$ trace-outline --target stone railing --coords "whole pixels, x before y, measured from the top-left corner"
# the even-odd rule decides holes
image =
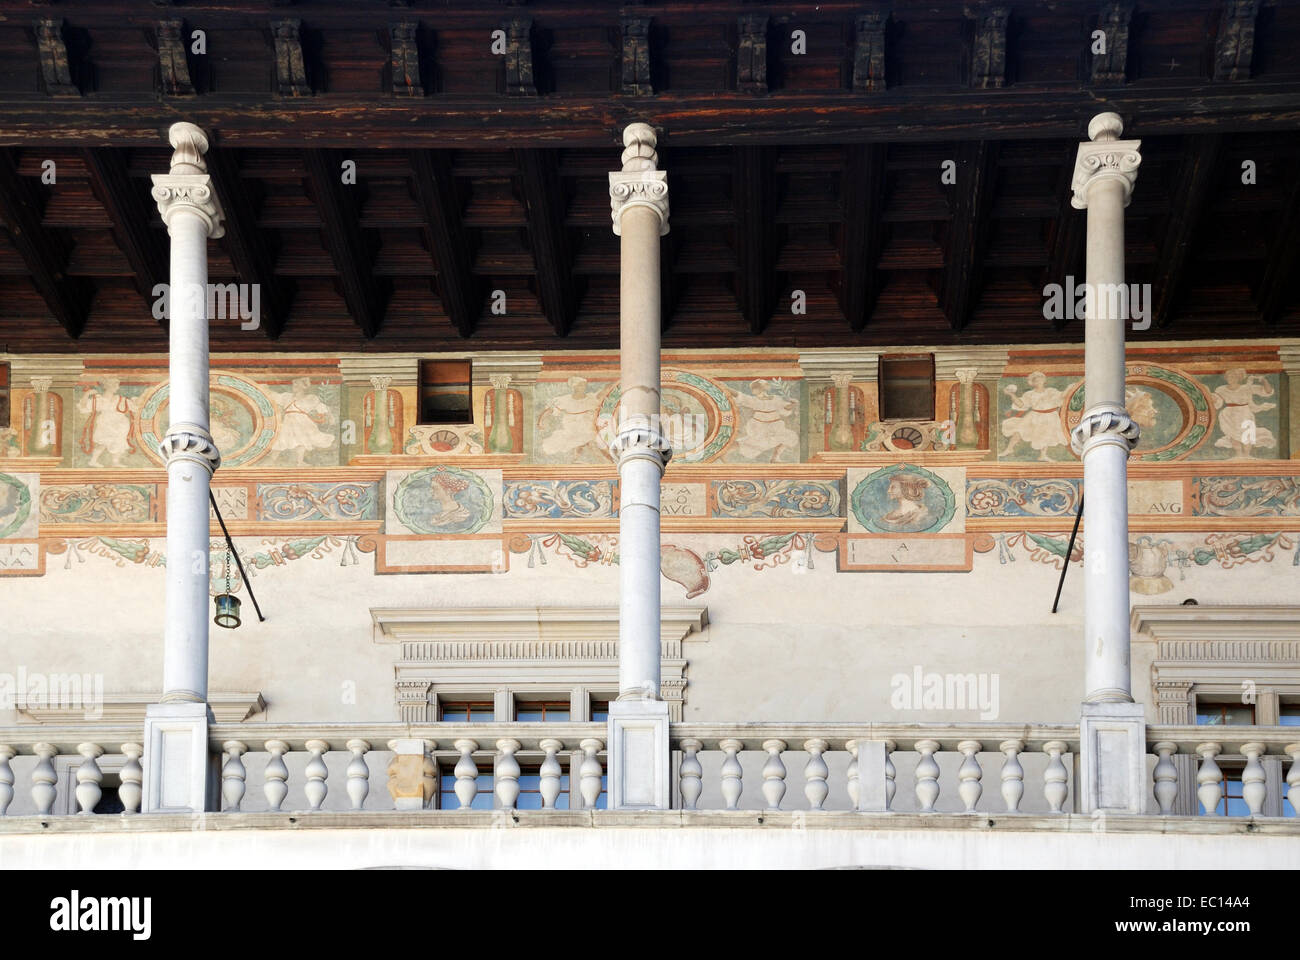
[[[684,810],[830,810],[884,813],[1070,813],[1074,804],[1074,756],[1080,747],[1077,724],[929,723],[902,724],[772,723],[736,724],[680,723],[670,725],[675,807]],[[603,723],[514,723],[358,724],[217,724],[209,729],[209,744],[222,812],[273,812],[519,809],[523,780],[533,809],[590,809],[603,807],[607,726]],[[1300,730],[1283,727],[1147,726],[1148,813],[1166,815],[1220,814],[1225,768],[1242,783],[1241,799],[1226,811],[1231,816],[1275,816],[1300,799]],[[0,726],[0,816],[91,814],[108,788],[115,788],[125,815],[141,810],[144,752],[139,727],[116,724]]]

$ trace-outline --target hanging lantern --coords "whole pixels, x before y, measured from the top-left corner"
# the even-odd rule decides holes
[[[215,612],[214,622],[217,626],[230,629],[238,628],[241,624],[240,613],[241,601],[231,593],[231,553],[228,547],[225,565],[225,575],[226,583],[225,592],[215,597]]]

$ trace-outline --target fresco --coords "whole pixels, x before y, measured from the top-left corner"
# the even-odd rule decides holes
[[[39,483],[39,477],[0,473],[0,538],[10,537],[17,538],[35,534],[35,518],[32,512],[33,491]]]
[[[152,484],[94,483],[90,484],[47,484],[41,489],[40,504],[40,523],[140,523],[158,520],[158,488]]]
[[[897,464],[872,472],[858,482],[850,495],[850,507],[854,517],[864,530],[877,533],[928,533],[941,531],[953,518],[956,511],[956,499],[948,480],[933,471],[914,465]]]
[[[610,518],[617,516],[617,482],[610,480],[526,480],[507,482],[503,492],[503,515],[505,519],[518,520]]]
[[[78,466],[95,467],[149,467],[155,462],[145,453],[141,432],[140,416],[143,396],[151,385],[141,382],[126,382],[119,376],[106,376],[97,381],[77,386],[75,396],[77,451],[74,461]]]
[[[734,402],[738,427],[734,442],[723,458],[727,462],[747,462],[758,463],[795,462],[799,461],[800,447],[797,429],[799,422],[798,384],[780,378],[760,379],[744,382],[730,382],[726,384]]]
[[[1278,402],[1279,388],[1277,375],[1250,374],[1244,368],[1232,368],[1219,375],[1205,377],[1204,382],[1211,391],[1211,402],[1217,415],[1213,441],[1202,453],[1207,458],[1251,459],[1277,457],[1279,426]]]
[[[1023,378],[1014,378],[1002,386],[1000,435],[1003,442],[998,454],[999,459],[1035,459],[1043,461],[1074,459],[1064,421],[1061,413],[1066,401],[1066,392],[1080,382],[1070,377],[1049,376],[1042,371],[1033,371]]]
[[[609,382],[593,382],[584,377],[575,375],[560,383],[540,383],[535,386],[534,461],[547,463],[609,463],[610,458],[606,450],[608,439],[603,444],[597,424],[598,412],[608,403],[612,416],[613,405],[607,401]]]
[[[392,506],[395,519],[410,532],[433,535],[472,534],[484,529],[493,519],[495,502],[492,489],[478,473],[452,466],[440,465],[412,472],[401,477],[392,495]]]

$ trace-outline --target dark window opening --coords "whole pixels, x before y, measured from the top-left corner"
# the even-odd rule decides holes
[[[879,416],[881,420],[933,420],[935,416],[935,383],[934,358],[932,354],[880,355],[878,371]]]
[[[471,362],[467,360],[450,361],[420,361],[419,383],[418,424],[462,424],[474,422],[471,395]]]

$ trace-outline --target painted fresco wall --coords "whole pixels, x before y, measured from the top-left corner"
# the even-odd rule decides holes
[[[1082,488],[1082,468],[1067,439],[1084,408],[1082,348],[940,350],[933,421],[880,421],[873,354],[848,351],[665,353],[663,420],[676,452],[662,486],[664,603],[708,607],[710,627],[687,642],[686,720],[860,720],[887,715],[895,676],[916,670],[1000,676],[999,719],[1067,719],[1076,715],[1082,682],[1079,652],[1085,531],[1076,545],[1059,614],[1049,612]],[[618,396],[616,353],[486,354],[475,358],[474,424],[415,425],[417,357],[213,357],[211,429],[224,458],[213,489],[269,619],[212,634],[212,690],[262,692],[269,720],[395,720],[394,670],[401,651],[372,637],[371,608],[617,604],[619,484],[606,445]],[[166,358],[5,357],[13,366],[12,421],[0,430],[0,670],[102,671],[108,692],[149,694],[161,680],[166,480],[156,445],[167,426]],[[1296,460],[1296,344],[1130,349],[1127,405],[1144,430],[1130,467],[1131,581],[1134,602],[1273,603],[1300,599],[1300,465]],[[212,593],[225,590],[228,560],[219,536],[212,541]],[[1142,650],[1135,646],[1135,696],[1152,702]],[[917,706],[914,719],[977,718]]]

